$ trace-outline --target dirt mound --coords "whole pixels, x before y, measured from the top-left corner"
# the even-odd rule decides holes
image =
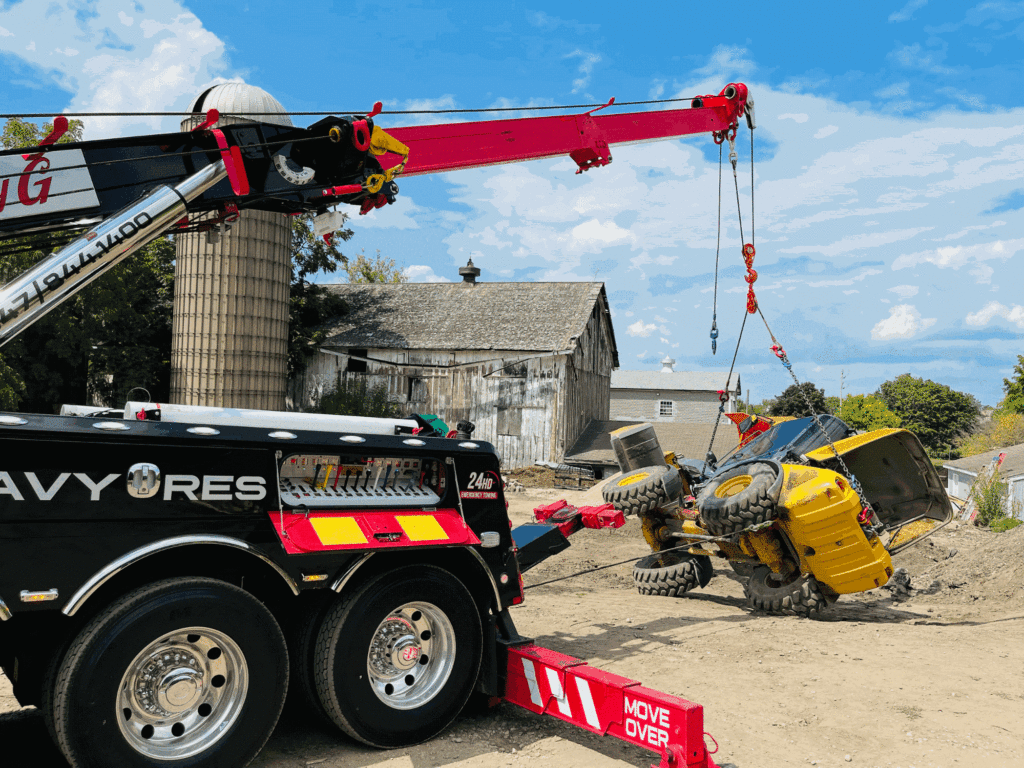
[[[991,609],[1024,609],[1024,525],[1000,534],[970,526],[950,527],[894,558],[894,565],[908,569],[915,599],[967,603],[986,601]]]

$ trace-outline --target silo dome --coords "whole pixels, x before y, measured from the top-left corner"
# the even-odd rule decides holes
[[[280,102],[262,88],[242,82],[228,82],[213,86],[203,92],[192,101],[188,108],[188,113],[204,113],[213,107],[224,117],[241,117],[252,114],[251,120],[289,127],[293,127],[293,123]]]

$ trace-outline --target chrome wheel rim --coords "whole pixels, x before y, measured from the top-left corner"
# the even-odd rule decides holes
[[[206,627],[189,627],[168,634],[146,646],[128,666],[118,689],[116,718],[121,732],[130,746],[143,755],[158,760],[184,759],[203,752],[224,736],[238,718],[245,702],[248,685],[248,671],[244,656],[236,643],[224,633]]]
[[[372,688],[376,696],[391,709],[405,710],[417,708],[433,699],[444,687],[453,669],[456,646],[454,628],[445,613],[431,603],[412,602],[403,605],[393,611],[384,619],[373,633],[367,658],[367,673]]]

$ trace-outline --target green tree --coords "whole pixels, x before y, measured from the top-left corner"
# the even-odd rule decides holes
[[[980,429],[968,435],[962,437],[957,444],[959,454],[964,457],[978,454],[999,448],[1004,448],[1024,443],[1024,414],[1011,412],[1007,413],[997,413],[993,415],[991,421]]]
[[[394,284],[407,282],[408,278],[401,267],[396,265],[395,260],[384,258],[378,249],[375,258],[367,257],[363,251],[353,260],[348,260],[345,269],[350,283],[389,283]]]
[[[946,385],[914,377],[908,373],[883,383],[875,394],[892,412],[898,416],[903,427],[914,432],[932,456],[946,456],[953,442],[974,428],[981,410],[980,403],[971,395],[953,390]]]
[[[842,419],[850,426],[863,431],[872,431],[878,429],[902,426],[899,417],[887,408],[884,402],[874,395],[867,395],[859,394],[845,396],[842,405]]]
[[[348,241],[354,234],[351,228],[345,227],[334,232],[329,243],[313,232],[312,215],[294,217],[292,224],[292,269],[290,293],[288,360],[289,376],[294,376],[304,368],[307,360],[327,337],[327,331],[323,326],[330,319],[346,313],[345,301],[324,286],[310,281],[308,276],[320,273],[335,273],[339,266],[347,264],[348,259],[339,249],[340,242]]]
[[[1024,415],[1024,355],[1018,355],[1017,360],[1012,377],[1003,381],[1005,396],[1000,405],[1000,410]]]
[[[769,415],[803,417],[812,415],[808,406],[808,399],[816,414],[828,413],[823,389],[816,388],[812,382],[805,382],[799,385],[792,385],[782,392],[773,402]]]

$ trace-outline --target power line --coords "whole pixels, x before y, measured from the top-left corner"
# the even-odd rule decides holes
[[[377,114],[392,115],[433,114],[457,114],[521,112],[528,111],[545,111],[594,108],[608,106],[605,102],[594,104],[580,104],[510,107],[466,108],[407,110],[384,110]],[[20,119],[49,119],[55,116],[76,117],[180,117],[205,114],[201,111],[190,112],[69,112],[52,111],[48,112],[0,114],[0,118],[9,119],[15,118]],[[366,110],[334,110],[328,111],[247,112],[238,114],[222,112],[221,117],[300,116],[328,116],[346,114],[356,115],[366,114]],[[617,102],[612,107],[651,105],[684,102],[692,102],[695,97]]]

